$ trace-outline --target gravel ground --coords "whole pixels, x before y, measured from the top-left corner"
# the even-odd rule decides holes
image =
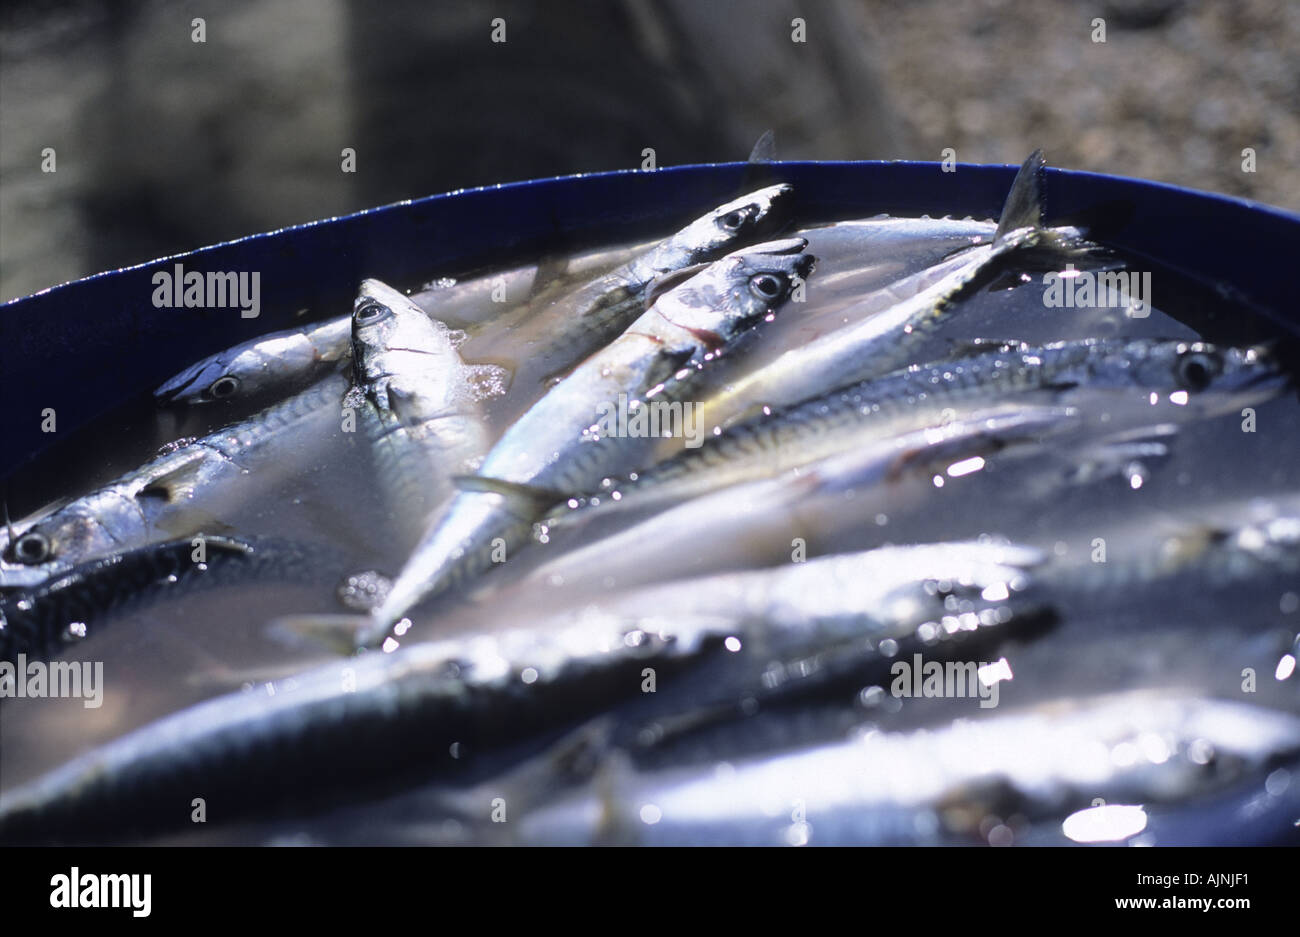
[[[917,158],[936,159],[944,147],[953,147],[960,161],[1015,163],[1040,145],[1053,165],[1146,178],[1253,199],[1300,211],[1300,12],[1296,0],[1136,0],[1084,3],[987,0],[867,0],[878,44],[877,59],[894,105],[913,134]],[[1099,16],[1105,21],[1105,43],[1092,41],[1092,21]],[[1243,148],[1256,150],[1256,172],[1243,172]]]

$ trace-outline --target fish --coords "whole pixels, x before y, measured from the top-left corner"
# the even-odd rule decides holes
[[[530,844],[715,845],[746,846],[988,844],[994,832],[1015,837],[1003,821],[1014,816],[1034,825],[1064,824],[1067,837],[1074,825],[1068,818],[1099,803],[1153,805],[1179,802],[1238,787],[1300,753],[1300,718],[1246,703],[1167,691],[1130,691],[1085,698],[1061,698],[1009,712],[998,711],[927,730],[888,732],[866,728],[843,741],[780,751],[735,762],[641,772],[616,751],[607,753],[591,781],[518,814],[499,836]],[[1123,842],[1142,827],[1116,832],[1110,839]],[[1133,751],[1133,758],[1111,757],[1121,749]]]
[[[550,257],[504,270],[488,268],[471,276],[462,278],[440,277],[411,292],[409,297],[430,316],[453,328],[476,334],[496,328],[510,311],[522,304],[542,304],[573,290],[574,284],[586,282],[623,264],[654,247],[659,238],[630,244],[599,248],[559,257]]]
[[[788,239],[742,249],[715,262],[661,295],[618,339],[589,358],[548,392],[508,429],[488,453],[477,473],[461,481],[461,489],[435,520],[368,623],[355,623],[359,646],[381,644],[414,605],[492,564],[491,550],[511,550],[526,543],[534,521],[569,491],[586,489],[609,472],[632,465],[654,440],[601,433],[601,405],[616,406],[620,394],[631,400],[654,403],[684,399],[699,373],[740,337],[772,315],[789,294],[795,278],[809,275],[813,261],[801,239]]]
[[[775,231],[787,219],[793,188],[785,183],[764,187],[721,205],[643,253],[576,288],[556,296],[542,296],[521,305],[494,323],[492,328],[509,332],[511,344],[522,349],[520,365],[525,382],[553,384],[589,355],[609,344],[648,308],[654,295],[663,291],[667,283],[679,282],[678,274],[716,260],[724,254]]]
[[[30,660],[47,660],[97,632],[102,621],[123,609],[164,597],[192,594],[196,590],[256,579],[289,582],[328,583],[338,580],[344,562],[329,548],[264,537],[233,538],[219,535],[202,535],[118,552],[82,563],[32,588],[0,598],[0,661],[16,662],[20,653]]]
[[[349,386],[346,376],[334,373],[304,392],[203,437],[176,440],[142,466],[15,529],[0,564],[0,587],[30,586],[98,556],[198,532],[212,524],[213,517],[247,499],[250,492],[287,476],[325,449],[330,434],[339,427],[342,399]]]
[[[722,487],[783,472],[888,436],[959,418],[964,411],[1001,406],[1052,405],[1108,414],[1108,432],[1118,432],[1122,420],[1111,417],[1116,399],[1131,398],[1142,406],[1133,408],[1131,422],[1165,425],[1173,420],[1202,419],[1234,411],[1280,393],[1291,379],[1263,349],[1225,347],[1181,341],[1091,339],[1034,346],[1017,343],[986,349],[988,343],[969,345],[961,354],[945,360],[911,366],[736,425],[631,478],[604,479],[597,492],[603,511],[624,510],[679,500]],[[1171,400],[1171,407],[1156,412],[1150,404],[1150,392]]]
[[[154,397],[162,405],[195,405],[219,402],[228,404],[240,400],[281,399],[346,367],[351,328],[350,319],[345,316],[267,334],[239,344],[197,362],[166,381],[154,391]]]
[[[1015,265],[1050,260],[1054,265],[1068,261],[1085,265],[1101,251],[1075,228],[1047,228],[1042,225],[1041,173],[1045,164],[1040,150],[1024,162],[1011,188],[992,243],[973,247],[920,274],[924,289],[911,282],[891,286],[860,301],[852,323],[778,355],[775,359],[734,379],[704,402],[700,419],[705,427],[725,428],[763,410],[797,404],[839,387],[884,374],[906,364],[909,355],[926,337],[961,308],[962,301]]]
[[[472,738],[476,747],[500,743],[640,694],[644,665],[663,670],[664,696],[671,692],[671,674],[708,656],[721,657],[741,676],[711,683],[713,696],[724,699],[759,687],[759,671],[771,674],[771,661],[813,656],[820,661],[821,678],[877,654],[874,641],[917,633],[927,646],[986,628],[1004,627],[1014,616],[1010,594],[1024,588],[1027,569],[1041,561],[1041,553],[1010,546],[971,543],[922,545],[823,559],[776,570],[681,584],[675,614],[663,615],[650,595],[632,596],[606,610],[560,613],[546,623],[499,633],[411,644],[294,674],[269,695],[237,693],[213,698],[138,728],[22,787],[0,792],[0,842],[78,839],[112,828],[184,825],[194,791],[203,790],[211,814],[230,818],[332,787],[336,793],[417,766],[436,767],[456,740]],[[795,672],[769,685],[771,693],[799,682]],[[812,588],[828,599],[814,606],[802,600]],[[738,635],[749,651],[723,644]]]
[[[523,329],[538,307],[555,306],[560,313],[536,325],[552,354],[562,354],[568,363],[605,344],[643,311],[647,290],[659,276],[714,259],[744,240],[756,237],[782,223],[792,189],[787,185],[773,185],[730,201],[580,287],[559,296],[544,291],[529,302],[525,296],[513,304],[519,314],[493,317],[489,324],[495,329]],[[351,351],[351,316],[342,316],[253,339],[197,362],[160,386],[154,395],[163,405],[227,402],[271,395],[284,396],[348,362]],[[417,304],[433,317],[462,312],[465,304],[491,303],[492,292],[502,289],[522,293],[523,278],[533,268],[523,268],[419,293]]]
[[[475,470],[489,448],[489,430],[479,404],[502,390],[509,382],[509,372],[492,364],[467,365],[460,359],[454,332],[437,320],[431,319],[407,296],[379,281],[368,278],[360,287],[351,321],[355,380],[344,402],[357,411],[395,520],[417,537],[427,516],[453,492],[452,478]]]
[[[816,296],[808,299],[810,325],[824,332],[843,325],[845,313],[865,314],[908,298],[909,293],[921,291],[962,263],[973,248],[992,244],[998,221],[947,217],[905,217],[884,215],[797,228],[790,234],[807,238],[811,251],[822,260],[829,273],[818,278]]]
[[[1276,491],[1265,497],[1235,498],[1209,503],[1150,510],[1136,517],[1092,518],[1061,534],[1061,548],[1043,570],[1043,585],[1059,595],[1069,595],[1080,601],[1134,602],[1135,591],[1159,586],[1176,591],[1194,589],[1200,595],[1232,587],[1235,594],[1243,584],[1271,579],[1292,580],[1300,570],[1300,492]],[[1244,608],[1247,602],[1243,595],[1239,604]],[[1098,542],[1105,546],[1099,555]]]
[[[600,505],[576,509],[569,518],[553,514],[541,523],[540,537],[550,540],[561,534],[578,545],[540,563],[509,587],[512,592],[556,588],[576,591],[630,587],[650,581],[662,581],[703,572],[766,565],[789,558],[801,543],[814,553],[819,545],[851,531],[855,539],[884,539],[890,532],[870,521],[874,516],[901,513],[934,499],[933,475],[953,463],[1037,445],[1078,427],[1079,413],[1069,407],[1023,407],[1009,411],[995,407],[987,411],[972,411],[953,421],[869,443],[777,475],[739,483],[642,515],[630,511],[630,520],[603,535],[596,523],[604,518]]]

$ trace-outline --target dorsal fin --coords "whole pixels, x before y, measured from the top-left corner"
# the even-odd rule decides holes
[[[994,237],[995,242],[1002,240],[1005,235],[1012,231],[1023,228],[1036,228],[1041,226],[1043,215],[1042,177],[1045,164],[1042,149],[1034,151],[1023,163],[1014,180],[1005,202]]]
[[[768,129],[761,134],[755,143],[748,158],[749,163],[759,163],[772,162],[776,159],[774,130]]]

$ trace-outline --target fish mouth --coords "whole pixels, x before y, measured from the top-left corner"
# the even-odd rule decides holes
[[[1258,392],[1269,391],[1279,394],[1296,384],[1296,376],[1280,368],[1268,366],[1276,363],[1264,360],[1264,367],[1247,369],[1233,378],[1229,389],[1233,391],[1249,391]]]
[[[808,241],[800,237],[793,237],[763,242],[733,251],[729,256],[758,255],[770,255],[774,256],[798,254],[808,246]]]
[[[373,278],[366,278],[361,281],[356,300],[354,302],[354,310],[367,299],[387,303],[386,300],[405,300],[409,298],[384,282]]]
[[[804,279],[810,275],[817,263],[817,256],[810,254],[805,254],[795,260],[794,267],[795,274]]]
[[[785,214],[783,210],[794,190],[790,184],[777,184],[757,191],[747,196],[735,210],[745,211],[750,214],[747,225],[751,231],[759,231],[776,227]]]
[[[759,210],[755,220],[761,222],[771,214],[791,196],[794,190],[792,185],[782,183],[762,189],[754,194],[753,202]]]

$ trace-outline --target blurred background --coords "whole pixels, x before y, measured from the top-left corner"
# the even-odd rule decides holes
[[[640,167],[647,147],[659,165],[744,160],[759,133],[774,128],[780,159],[941,159],[949,147],[961,162],[1017,163],[1040,145],[1053,165],[1149,178],[1300,209],[1300,8],[1296,0],[1096,0],[1092,2],[1014,2],[1010,0],[612,0],[606,3],[522,0],[233,0],[211,5],[162,0],[8,0],[0,9],[0,302],[88,274],[283,226],[468,186],[568,173]],[[341,170],[343,148],[355,151],[355,173]],[[504,19],[504,42],[493,42],[493,18]],[[1243,149],[1253,149],[1256,172],[1243,171]],[[203,17],[203,42],[195,42],[194,17]]]

